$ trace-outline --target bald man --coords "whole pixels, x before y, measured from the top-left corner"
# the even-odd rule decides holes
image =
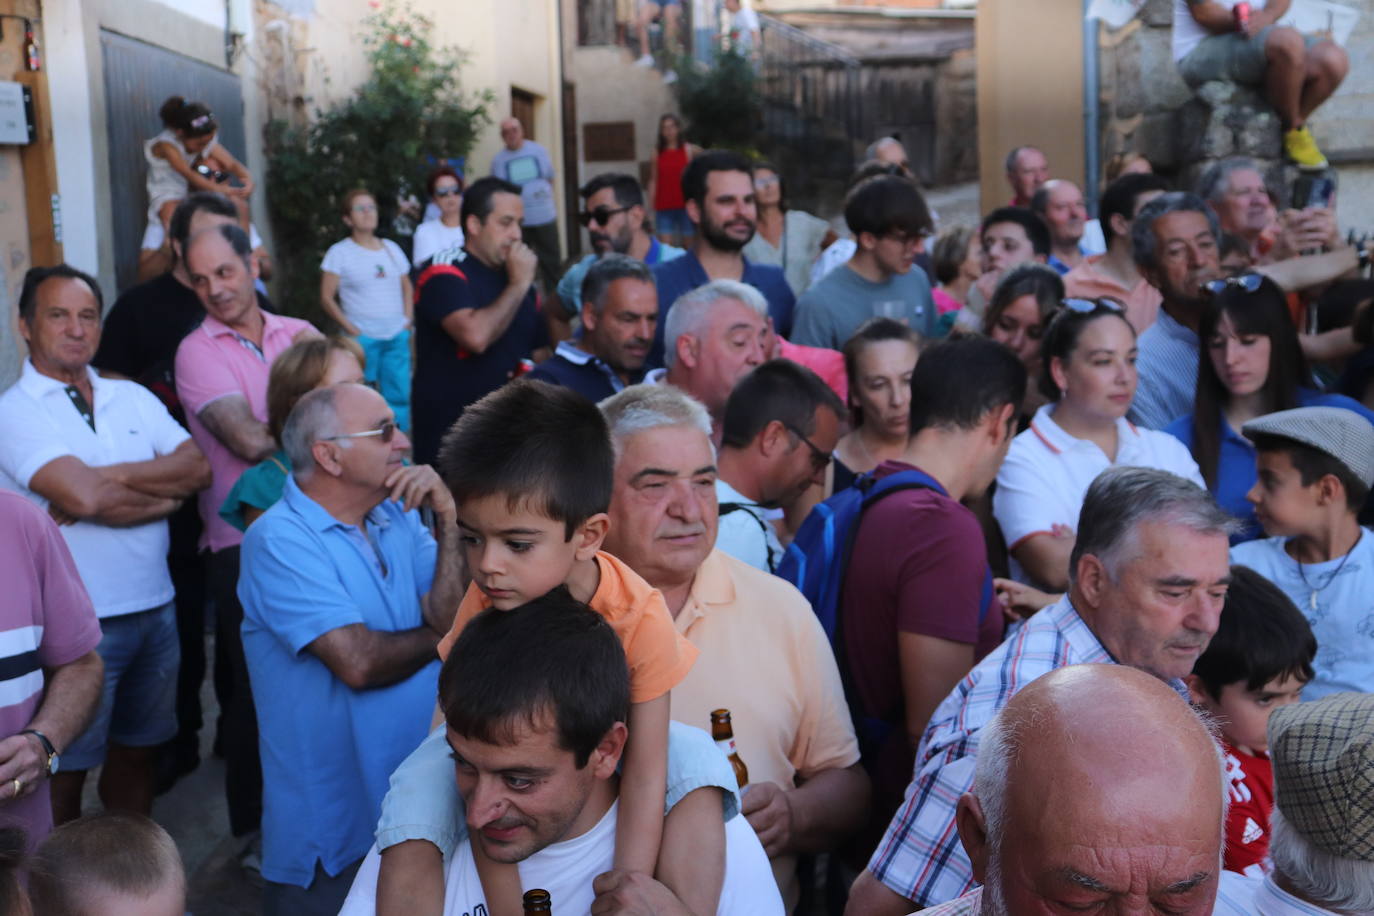
[[[1076,665],[1045,674],[1014,696],[983,732],[974,785],[959,801],[956,821],[961,841],[972,863],[974,876],[983,886],[955,900],[924,911],[932,916],[992,916],[1073,909],[1127,913],[1160,912],[1197,916],[1211,914],[1220,876],[1226,784],[1216,743],[1202,722],[1176,691],[1142,671],[1119,665]]]

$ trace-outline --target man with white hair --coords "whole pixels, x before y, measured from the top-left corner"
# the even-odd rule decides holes
[[[1035,146],[1023,145],[1015,147],[1008,153],[1005,163],[1007,180],[1014,194],[1008,206],[1028,208],[1035,192],[1048,180],[1050,175],[1047,156]]]
[[[689,674],[673,689],[672,718],[703,728],[716,708],[730,710],[739,754],[748,768],[749,784],[740,808],[764,845],[790,913],[797,905],[796,855],[830,851],[864,822],[870,793],[834,658],[823,630],[805,599],[794,586],[715,549],[718,519],[715,458],[709,416],[701,404],[671,386],[633,385],[602,403],[617,454],[610,511],[611,527],[604,546],[661,592],[678,631],[701,651]]]
[[[1168,913],[1210,915],[1220,877],[1226,790],[1222,760],[1208,728],[1180,696],[1152,676],[1122,665],[1076,665],[1045,674],[1016,694],[984,728],[973,787],[959,799],[956,818],[960,838],[981,888],[924,912],[937,916],[1006,916],[1062,906],[1139,912],[1154,906]]]
[[[665,332],[665,369],[650,372],[647,381],[667,383],[683,390],[703,404],[710,415],[713,428],[712,440],[718,444],[725,406],[736,383],[755,367],[768,360],[770,341],[767,304],[762,294],[752,286],[734,280],[716,280],[690,291],[677,299],[668,313]]]
[[[1134,467],[1113,467],[1103,472],[1088,488],[1078,522],[1078,536],[1070,562],[1070,591],[1055,604],[1036,613],[1016,634],[984,658],[938,707],[922,739],[912,786],[867,867],[852,889],[847,914],[904,916],[916,908],[948,902],[972,889],[975,872],[954,831],[957,799],[971,787],[983,729],[1014,693],[1044,674],[1065,666],[1090,663],[1116,664],[1141,669],[1187,697],[1183,681],[1217,629],[1230,577],[1228,537],[1235,523],[1200,486],[1164,471]]]
[[[243,542],[239,593],[244,609],[243,640],[257,707],[264,781],[262,867],[265,914],[336,914],[369,847],[391,773],[426,735],[438,676],[437,643],[450,626],[462,595],[462,565],[454,501],[432,466],[401,463],[410,443],[384,399],[368,387],[350,384],[311,391],[293,408],[281,436],[293,470],[279,501],[251,526]],[[437,519],[437,541],[420,519],[419,508],[430,508]]]
[[[1312,916],[1374,913],[1374,694],[1341,693],[1310,703],[1295,704],[1274,710],[1268,724],[1269,752],[1274,770],[1276,805],[1271,814],[1270,858],[1274,869],[1261,880],[1228,874],[1218,895],[1217,916],[1256,914],[1263,916]]]

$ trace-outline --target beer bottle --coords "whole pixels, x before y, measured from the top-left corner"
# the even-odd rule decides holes
[[[547,914],[551,916],[551,896],[547,890],[539,889],[533,889],[523,893],[523,908],[524,914]]]
[[[727,755],[732,766],[740,789],[744,789],[749,784],[748,768],[739,755],[734,738],[730,711],[726,709],[717,709],[710,713],[712,736],[719,748]]]

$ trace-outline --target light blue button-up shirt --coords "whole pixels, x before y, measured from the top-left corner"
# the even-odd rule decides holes
[[[1139,379],[1129,417],[1135,424],[1149,429],[1162,430],[1179,417],[1192,412],[1195,398],[1199,355],[1199,342],[1196,334],[1161,309],[1155,323],[1139,335],[1137,364]]]
[[[349,688],[307,647],[326,632],[356,623],[377,631],[405,631],[423,625],[420,601],[433,583],[438,547],[416,513],[388,500],[373,508],[362,529],[339,522],[288,478],[281,500],[251,526],[243,541],[238,593],[244,607],[243,640],[258,716],[263,775],[263,878],[307,888],[313,879],[316,861],[332,876],[367,854],[391,772],[426,737],[437,691],[438,659],[396,684],[361,691]]]

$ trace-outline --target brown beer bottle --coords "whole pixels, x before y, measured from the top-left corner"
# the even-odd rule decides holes
[[[740,789],[744,789],[749,783],[748,768],[739,755],[734,738],[730,711],[726,709],[718,709],[711,712],[711,734],[718,747],[727,755],[732,766]]]
[[[551,914],[551,896],[547,890],[539,889],[533,889],[523,893],[523,910],[525,915],[534,914]]]

